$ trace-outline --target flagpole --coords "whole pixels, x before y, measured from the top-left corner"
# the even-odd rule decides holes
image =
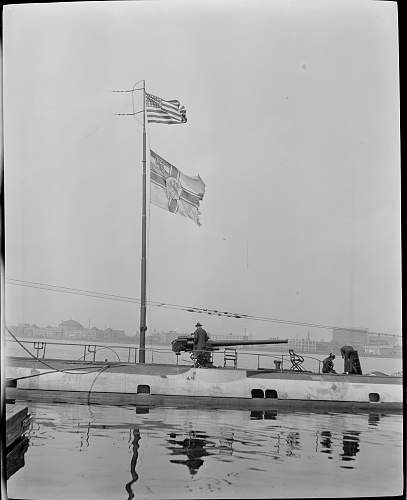
[[[140,316],[140,336],[139,359],[139,363],[145,363],[145,337],[147,328],[146,323],[146,267],[147,263],[146,248],[146,191],[147,187],[146,162],[146,124],[145,101],[145,80],[143,80],[143,167],[142,190],[142,246],[141,269],[141,293]]]

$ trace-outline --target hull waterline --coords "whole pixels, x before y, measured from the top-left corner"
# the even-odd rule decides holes
[[[227,368],[199,368],[183,365],[112,363],[97,363],[57,360],[46,361],[57,370],[53,371],[33,359],[15,357],[8,360],[7,373],[8,385],[6,394],[8,398],[93,404],[135,405],[206,406],[240,409],[294,408],[333,409],[402,410],[403,401],[402,378],[393,376],[325,374],[306,372],[267,370],[251,370]]]

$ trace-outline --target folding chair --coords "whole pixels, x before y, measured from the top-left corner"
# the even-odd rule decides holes
[[[234,365],[234,368],[237,368],[237,353],[236,349],[226,348],[224,350],[224,367],[226,366],[227,362],[228,361],[232,361]]]
[[[294,371],[298,371],[300,372],[304,371],[302,367],[302,363],[304,362],[304,358],[301,356],[295,353],[293,349],[289,349],[290,360],[292,364],[290,370]]]

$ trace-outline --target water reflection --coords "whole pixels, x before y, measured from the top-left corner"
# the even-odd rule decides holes
[[[88,448],[89,446],[90,430],[91,426],[91,422],[88,422],[88,423],[86,427],[86,432],[81,437],[79,451],[82,452],[84,447]]]
[[[332,433],[329,431],[322,431],[321,434],[321,439],[320,443],[322,447],[321,452],[321,453],[325,453],[331,455],[332,453]],[[332,459],[332,456],[327,457],[331,459]]]
[[[287,449],[286,454],[287,456],[291,456],[295,455],[295,451],[299,450],[301,449],[300,440],[300,436],[299,432],[289,432],[286,437]]]
[[[213,447],[215,443],[206,439],[208,437],[206,434],[190,431],[187,437],[182,440],[176,440],[177,434],[172,432],[167,442],[176,446],[169,446],[168,448],[173,455],[187,455],[187,460],[171,459],[170,462],[173,463],[183,464],[187,466],[191,475],[195,475],[204,462],[201,457],[205,457],[210,454],[206,448],[209,446]]]
[[[371,425],[377,427],[377,426],[380,421],[380,415],[376,413],[370,413],[369,416],[368,421],[369,425]]]
[[[218,451],[219,449],[219,454],[230,455],[230,457],[233,453],[233,443],[234,439],[232,433],[232,436],[228,438],[223,438],[219,439],[219,444]]]
[[[137,481],[139,477],[135,469],[137,464],[138,456],[139,442],[141,438],[139,428],[133,428],[130,432],[133,438],[131,442],[132,450],[132,456],[130,466],[130,471],[132,478],[125,486],[125,488],[128,494],[128,500],[132,500],[135,496],[132,488],[133,484]]]
[[[250,411],[250,419],[255,420],[267,419],[276,420],[277,415],[277,411],[273,410],[264,410],[266,411],[258,410],[254,410]]]
[[[207,481],[225,489],[229,481],[233,486],[244,485],[245,479],[265,485],[270,475],[276,474],[276,467],[285,464],[278,471],[289,470],[298,475],[318,474],[321,469],[333,474],[332,479],[336,481],[339,468],[345,475],[356,476],[350,469],[364,470],[366,456],[378,450],[377,443],[387,447],[392,437],[382,431],[391,419],[382,420],[386,415],[371,412],[362,414],[318,412],[312,413],[280,410],[240,411],[178,410],[174,408],[138,407],[121,408],[107,407],[75,407],[71,409],[44,405],[39,411],[31,429],[35,446],[50,446],[50,439],[58,439],[54,446],[68,448],[71,458],[76,451],[78,460],[72,462],[72,477],[79,482],[84,481],[83,470],[90,464],[109,484],[118,481],[117,489],[124,499],[147,498],[154,493],[158,495],[166,488],[186,487],[190,493],[197,488],[206,488]],[[36,475],[45,469],[38,452],[45,456],[44,449],[34,449],[38,465]],[[326,459],[330,460],[330,467],[325,469]],[[119,470],[126,475],[119,478]],[[101,450],[109,450],[106,456]],[[287,480],[287,473],[281,472]]]
[[[150,410],[150,408],[145,406],[136,406],[136,414],[148,414]]]
[[[360,432],[356,431],[348,431],[345,433],[343,433],[343,452],[341,455],[343,461],[352,461],[359,451],[360,451],[359,446],[359,437]],[[352,468],[354,467],[341,465],[342,468]]]
[[[170,462],[174,464],[182,464],[187,466],[191,475],[195,476],[204,463],[205,458],[212,455],[233,454],[233,432],[231,437],[219,437],[213,442],[214,438],[204,432],[191,430],[187,434],[173,432],[167,435],[167,447],[173,457]],[[315,453],[319,451],[332,460],[335,454],[340,460],[342,468],[353,468],[348,462],[354,461],[360,450],[360,431],[352,430],[335,433],[330,429],[315,432]],[[291,416],[289,412],[270,410],[253,410],[246,413],[251,420],[260,420],[279,421],[280,425],[269,427],[273,429],[273,435],[269,434],[269,441],[274,441],[273,450],[273,455],[281,456],[279,452],[288,457],[300,456],[302,446],[302,439],[299,431],[283,429],[285,418]],[[91,419],[85,425],[78,423],[76,433],[81,428],[80,436],[79,451],[83,451],[89,447],[89,442],[92,435],[91,429],[115,430],[128,429],[130,434],[129,442],[132,446],[131,472],[132,480],[126,484],[126,490],[129,494],[129,498],[133,498],[132,486],[138,477],[135,471],[135,467],[138,456],[139,442],[143,429],[130,423],[114,424],[95,423],[96,417],[89,408]],[[44,432],[44,427],[55,426],[53,419],[37,419],[31,426],[30,433],[39,440]],[[383,415],[376,413],[369,413],[367,417],[369,427],[377,428]],[[149,415],[150,407],[136,407],[134,412],[138,415]],[[245,446],[258,446],[262,448],[268,446],[266,440],[263,444],[236,440]],[[157,422],[159,428],[163,422]],[[42,444],[37,442],[33,446]],[[280,449],[282,443],[284,448]],[[335,441],[337,445],[335,451]],[[248,453],[244,449],[243,453]],[[148,420],[143,423],[147,424]]]

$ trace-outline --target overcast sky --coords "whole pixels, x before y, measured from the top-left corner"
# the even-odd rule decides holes
[[[4,94],[6,222],[6,277],[135,297],[140,297],[142,128],[132,117],[116,117],[115,113],[132,111],[129,94],[114,94],[110,90],[131,88],[136,81],[145,78],[148,91],[166,99],[179,99],[187,111],[187,125],[149,125],[149,143],[155,151],[188,175],[200,175],[207,187],[201,207],[201,226],[151,205],[149,222],[148,299],[298,321],[352,327],[397,334],[401,332],[400,164],[397,3],[367,1],[254,1],[162,1],[31,4],[4,7]],[[88,326],[122,328],[130,335],[139,329],[138,305],[6,285],[6,323],[29,322],[44,326],[73,318]],[[329,330],[277,325],[262,322],[220,318],[152,307],[148,308],[148,328],[191,330],[198,318],[211,334],[248,332],[260,338],[271,336],[290,337],[311,333],[313,338],[330,338]]]

